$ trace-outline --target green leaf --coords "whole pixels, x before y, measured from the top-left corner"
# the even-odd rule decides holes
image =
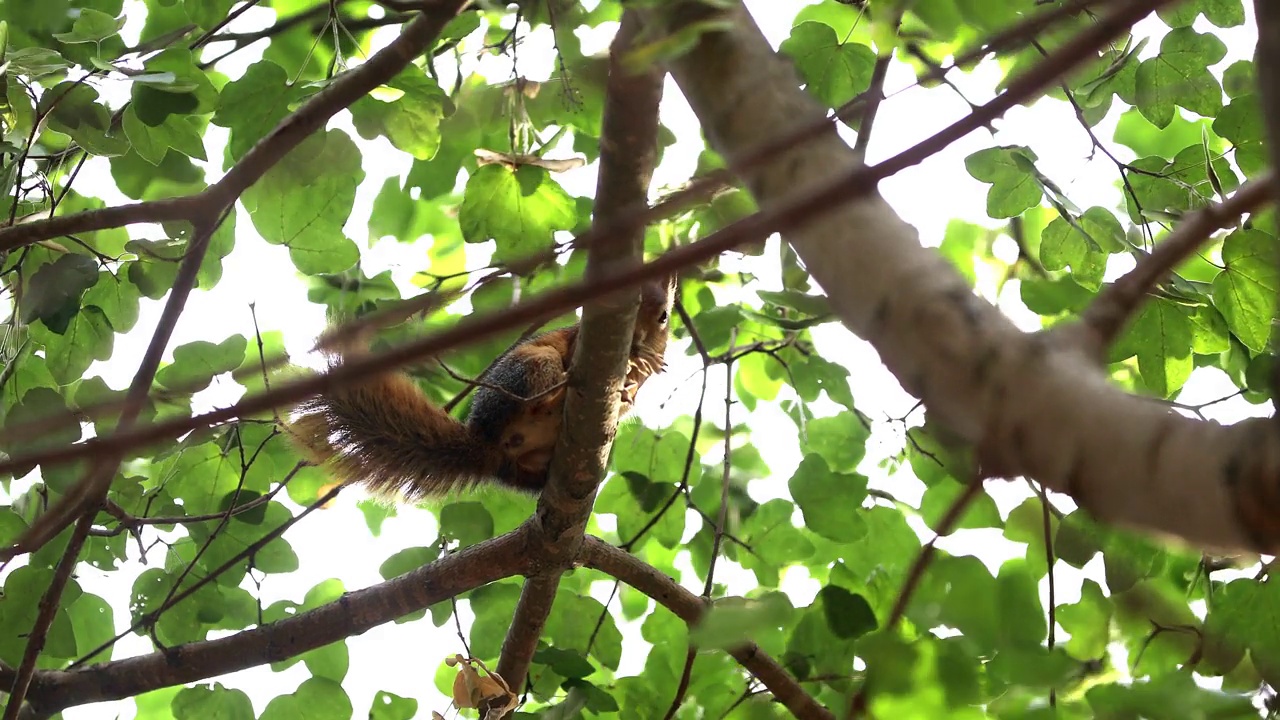
[[[1257,176],[1268,167],[1261,107],[1256,94],[1243,94],[1235,98],[1218,113],[1212,125],[1213,131],[1225,139],[1231,142],[1234,147],[1236,161],[1246,176]]]
[[[548,666],[557,674],[566,678],[585,678],[595,672],[595,668],[589,660],[580,653],[553,647],[539,649],[533,656],[534,661]]]
[[[606,668],[616,671],[621,661],[622,645],[622,636],[615,623],[613,617],[599,601],[591,597],[567,592],[562,588],[556,597],[552,614],[547,622],[545,638],[548,642],[558,648],[575,650],[589,655]],[[510,611],[506,616],[506,627],[510,625]]]
[[[1073,278],[1082,286],[1096,292],[1101,286],[1108,255],[1124,251],[1127,247],[1123,228],[1112,213],[1101,207],[1093,207],[1070,222],[1062,217],[1054,218],[1042,232],[1040,250],[1041,262],[1047,270],[1060,270],[1070,266]]]
[[[1016,559],[1007,562],[1002,566],[996,582],[997,600],[1001,622],[1001,643],[1010,647],[1039,647],[1047,632],[1047,622],[1041,605],[1035,577],[1026,566],[1025,561]]]
[[[960,482],[950,479],[944,479],[926,489],[920,505],[921,515],[930,528],[938,531],[940,522],[950,511],[952,507],[966,492],[965,486]],[[960,517],[955,529],[967,529],[1000,527],[1003,523],[992,496],[980,492],[969,504]]]
[[[1172,28],[1190,26],[1202,11],[1208,21],[1221,28],[1235,27],[1245,23],[1243,0],[1196,0],[1192,2],[1186,2],[1164,7],[1157,11],[1161,19]]]
[[[386,691],[380,691],[375,695],[369,715],[369,720],[410,720],[416,716],[418,708],[418,700],[411,698],[405,698]]]
[[[1199,687],[1190,673],[1173,672],[1127,685],[1113,684],[1099,685],[1091,688],[1084,694],[1095,717],[1146,717],[1153,718],[1198,717],[1253,719],[1260,715],[1247,695],[1226,693]]]
[[[266,136],[289,112],[290,104],[300,98],[297,89],[288,82],[288,75],[280,66],[267,60],[262,60],[249,66],[241,77],[227,84],[223,89],[212,122],[230,129],[231,133],[228,149],[230,161],[238,160],[262,138]]]
[[[229,12],[234,4],[234,0],[183,0],[183,6],[187,16],[194,23],[204,30],[211,30],[226,20]]]
[[[760,563],[776,567],[802,561],[812,555],[815,549],[813,544],[792,522],[792,516],[795,506],[786,500],[775,499],[762,504],[743,524],[742,532],[747,543],[753,547],[755,554],[741,560],[745,568],[755,568]]]
[[[793,27],[789,38],[782,42],[779,51],[793,60],[808,90],[829,107],[837,108],[869,88],[876,59],[875,53],[867,46],[854,42],[841,42],[832,27],[818,22],[801,22]]]
[[[1228,235],[1223,244],[1222,257],[1226,268],[1213,280],[1212,291],[1214,305],[1222,314],[1230,331],[1253,352],[1260,352],[1267,347],[1271,333],[1278,283],[1275,259],[1276,238],[1257,230],[1239,230]]]
[[[80,8],[70,32],[60,33],[54,33],[53,37],[61,42],[69,44],[84,43],[97,43],[118,33],[125,23],[125,17],[116,18],[106,13],[90,8]]]
[[[440,532],[442,536],[458,541],[463,547],[481,542],[494,536],[494,521],[492,516],[481,502],[453,502],[440,509]]]
[[[1192,356],[1192,324],[1186,312],[1179,305],[1163,298],[1156,298],[1147,302],[1116,344],[1111,357],[1113,362],[1136,353],[1139,368],[1145,387],[1162,398],[1172,397],[1187,380],[1193,368]]]
[[[70,315],[78,308],[80,296],[98,281],[98,264],[92,257],[75,254],[65,254],[53,262],[42,266],[31,276],[23,297],[21,317],[26,324],[40,319],[48,324],[59,315],[67,315],[56,320],[56,327],[51,325],[54,329],[65,328]]]
[[[89,593],[83,593],[66,608],[73,629],[76,643],[76,654],[82,657],[113,640],[116,633],[114,625],[112,608],[102,597]],[[110,645],[102,652],[92,656],[92,661],[103,662],[111,659],[112,649]]]
[[[570,231],[578,224],[575,202],[543,168],[522,165],[514,171],[504,165],[490,164],[479,168],[469,178],[459,212],[459,222],[465,240],[469,243],[481,243],[492,239],[497,243],[493,261],[501,263],[510,262],[546,249],[552,246],[554,231]]]
[[[825,390],[828,397],[851,411],[855,409],[854,402],[849,383],[849,370],[844,366],[814,354],[809,356],[802,362],[791,364],[791,377],[795,391],[805,402],[813,402],[817,400],[820,392]]]
[[[359,258],[359,252],[354,243],[342,235],[342,231],[353,206],[356,189],[364,177],[359,150],[346,134],[335,129],[312,136],[292,151],[246,192],[242,199],[257,230],[270,243],[288,245],[294,265],[305,274],[337,273],[352,267]]]
[[[804,429],[808,441],[801,444],[804,451],[820,455],[835,472],[853,472],[865,456],[866,442],[870,435],[870,429],[854,411],[844,411],[834,416],[809,420]]]
[[[72,318],[61,332],[56,332],[43,323],[34,324],[30,327],[32,340],[42,345],[48,359],[48,369],[59,383],[65,384],[78,380],[95,360],[106,360],[111,356],[114,340],[114,335],[111,326],[102,310],[96,307],[83,307]]]
[[[757,636],[761,631],[786,625],[794,611],[790,603],[782,593],[769,593],[758,598],[724,598],[717,601],[690,631],[690,642],[703,649],[727,649],[739,646]]]
[[[1162,41],[1160,54],[1141,63],[1136,74],[1137,106],[1140,112],[1158,127],[1165,127],[1172,121],[1176,105],[1203,116],[1214,117],[1222,107],[1222,87],[1207,67],[1223,60],[1227,48],[1216,36],[1197,33],[1188,26],[1171,30]]]
[[[133,106],[131,105],[125,109],[122,122],[125,133],[134,149],[140,157],[153,165],[160,165],[171,148],[191,157],[203,160],[207,159],[201,135],[188,117],[177,115],[167,116],[163,123],[157,126],[148,125],[139,118]]]
[[[171,710],[175,720],[245,720],[256,717],[249,697],[242,690],[225,688],[221,683],[213,683],[209,685],[195,685],[180,689],[172,700]]]
[[[197,392],[206,388],[215,376],[233,371],[244,362],[248,341],[243,335],[234,335],[217,344],[205,341],[196,341],[174,348],[174,361],[157,372],[156,381],[167,388],[187,392]]]
[[[1192,348],[1195,353],[1205,355],[1215,354],[1226,352],[1230,347],[1228,326],[1221,313],[1211,305],[1201,305],[1191,309],[1188,318],[1191,324],[1192,332]]]
[[[300,718],[307,720],[350,720],[353,710],[350,700],[339,683],[325,678],[313,677],[306,680],[291,694],[278,696],[271,700],[258,720],[296,720]]]
[[[855,473],[848,474],[833,472],[822,458],[816,455],[806,455],[789,482],[789,488],[796,503],[802,509],[807,527],[820,535],[837,542],[851,542],[861,537],[867,530],[858,515],[866,494],[867,478]]]
[[[116,274],[104,272],[98,274],[96,283],[88,289],[82,299],[82,304],[87,307],[94,307],[101,310],[115,333],[125,333],[132,329],[138,320],[140,293],[137,286]]]
[[[384,561],[378,571],[384,580],[389,580],[426,565],[437,559],[439,555],[439,548],[433,547],[416,547],[406,548],[397,552]]]
[[[132,107],[141,121],[150,126],[159,126],[175,115],[203,115],[213,111],[218,101],[217,91],[206,73],[197,67],[191,50],[184,47],[171,47],[145,60],[146,74],[132,76]]]
[[[451,109],[451,103],[434,80],[415,67],[411,67],[391,80],[387,85],[400,93],[394,101],[385,102],[370,95],[359,99],[351,108],[354,125],[362,138],[371,139],[379,135],[385,136],[397,148],[412,155],[418,160],[429,160],[434,157],[440,145],[440,122]]]
[[[111,113],[106,106],[98,101],[99,96],[96,90],[84,83],[63,82],[44,92],[41,96],[38,110],[42,117],[46,117],[49,129],[66,134],[89,153],[101,156],[121,155],[128,150],[128,141],[121,132],[111,127]]]
[[[1085,579],[1080,600],[1073,604],[1062,605],[1057,608],[1057,619],[1070,636],[1066,646],[1067,653],[1079,660],[1089,660],[1103,657],[1110,639],[1112,608],[1110,601],[1105,597],[1099,585],[1092,580]]]
[[[994,219],[1015,217],[1040,203],[1043,193],[1042,186],[1034,175],[1028,172],[1025,162],[1034,163],[1037,158],[1031,150],[1021,147],[998,147],[979,151],[968,156],[965,160],[966,169],[974,178],[992,185],[987,194],[987,214]]]
[[[876,629],[878,625],[874,612],[865,598],[836,585],[827,585],[820,590],[818,595],[831,632],[837,637],[843,639],[855,639]]]

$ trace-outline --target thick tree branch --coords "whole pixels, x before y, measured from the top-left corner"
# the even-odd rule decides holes
[[[702,599],[682,587],[669,577],[630,554],[592,536],[586,536],[584,544],[584,564],[613,576],[652,598],[690,625],[696,623],[707,609]],[[754,642],[732,651],[731,655],[766,686],[778,700],[799,720],[834,720],[834,715],[815,701],[778,663],[754,644]]]
[[[542,493],[531,525],[533,550],[549,561],[546,571],[525,583],[497,670],[513,689],[521,686],[558,587],[561,571],[576,553],[593,505],[596,489],[606,473],[611,446],[617,431],[619,400],[628,366],[639,299],[634,289],[605,295],[583,309],[581,326],[568,379],[562,428],[554,452],[549,483]],[[627,11],[612,45],[600,144],[600,165],[592,225],[605,225],[647,208],[649,186],[656,162],[658,125],[664,73],[657,67],[641,73],[628,73],[622,58],[639,31],[639,17]],[[586,278],[593,280],[638,266],[643,260],[644,227],[639,226],[587,247]]]
[[[1092,357],[1067,344],[1059,332],[1023,334],[993,306],[980,300],[953,267],[935,251],[920,247],[918,236],[880,197],[872,195],[784,232],[848,328],[874,345],[883,361],[909,391],[923,400],[933,417],[958,436],[987,449],[993,472],[1005,477],[1028,476],[1069,495],[1102,520],[1175,535],[1203,547],[1245,548],[1273,554],[1280,546],[1280,441],[1269,420],[1249,419],[1227,428],[1170,414],[1165,407],[1113,387]],[[794,72],[780,60],[741,8],[730,12],[734,29],[703,35],[697,48],[672,62],[671,68],[715,149],[732,161],[783,128],[806,124],[824,111],[799,88]],[[856,171],[857,161],[846,144],[832,132],[747,176],[763,214],[825,193],[834,180]],[[1027,95],[1032,84],[1049,82],[1168,0],[1140,0],[1113,3],[1108,14],[1011,84],[1007,96]]]
[[[530,663],[551,612],[561,577],[561,570],[551,570],[528,577],[524,584],[512,618],[512,623],[503,642],[497,673],[505,679],[513,692],[519,693],[524,685]]]
[[[485,584],[526,572],[524,529],[520,529],[443,557],[430,564],[383,583],[346,594],[334,602],[287,619],[214,640],[188,644],[141,656],[108,662],[71,671],[37,671],[28,696],[30,705],[45,716],[71,706],[135,696],[156,689],[191,682],[297,656],[303,652],[340,641]]]

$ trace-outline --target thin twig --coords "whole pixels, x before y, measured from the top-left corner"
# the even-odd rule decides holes
[[[893,630],[905,614],[911,600],[936,552],[936,543],[939,538],[950,534],[956,527],[964,513],[983,490],[983,481],[981,476],[975,474],[965,486],[964,492],[956,498],[937,524],[935,537],[923,547],[910,568],[893,606],[886,620],[885,631]],[[865,682],[851,698],[848,717],[852,720],[863,716],[867,709],[867,686]]]
[[[1198,249],[1215,231],[1233,224],[1244,214],[1255,210],[1272,199],[1271,192],[1272,173],[1268,173],[1239,187],[1234,195],[1222,202],[1211,204],[1186,217],[1178,226],[1130,271],[1102,290],[1081,316],[1081,323],[1092,331],[1090,351],[1099,355],[1117,338],[1125,325],[1164,276]]]
[[[584,541],[582,561],[588,566],[604,572],[633,587],[668,609],[687,624],[695,624],[707,610],[704,601],[681,586],[665,574],[626,552],[592,536],[587,536]],[[799,720],[834,720],[834,715],[806,692],[796,680],[770,656],[752,642],[729,651],[731,655],[767,687],[777,701],[781,703]]]
[[[59,609],[61,596],[78,560],[80,550],[83,546],[92,525],[93,515],[88,513],[79,519],[68,541],[68,545],[57,565],[50,583],[39,603],[37,616],[28,635],[23,657],[16,671],[16,677],[9,691],[9,700],[3,716],[4,720],[16,720],[29,690],[39,656],[43,649],[47,635]]]

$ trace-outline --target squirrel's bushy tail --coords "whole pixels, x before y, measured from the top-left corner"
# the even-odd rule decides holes
[[[417,500],[430,496],[439,496],[471,487],[500,472],[503,460],[499,451],[475,435],[470,429],[430,402],[409,378],[398,373],[386,373],[369,380],[331,390],[300,405],[287,433],[310,459],[329,468],[342,483],[361,484],[377,495]]]

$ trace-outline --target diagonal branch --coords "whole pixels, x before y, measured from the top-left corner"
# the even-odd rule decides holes
[[[35,673],[35,666],[43,649],[46,638],[60,605],[61,597],[78,559],[80,550],[88,536],[92,523],[92,515],[86,514],[80,518],[68,540],[68,545],[56,568],[52,579],[39,604],[37,617],[29,634],[20,665],[14,673],[13,679],[0,685],[8,689],[9,698],[4,713],[4,720],[13,720],[18,717],[30,689],[30,685]]]
[[[1218,230],[1236,223],[1243,215],[1269,203],[1273,176],[1269,173],[1260,178],[1246,183],[1225,201],[1208,205],[1182,220],[1175,230],[1163,239],[1150,254],[1143,256],[1134,268],[1102,291],[1082,314],[1081,321],[1094,332],[1089,351],[1100,354],[1114,341],[1148,295],[1173,268],[1189,257]]]
[[[131,697],[160,688],[188,683],[267,663],[281,661],[364,632],[467,591],[527,571],[522,547],[524,530],[517,530],[443,557],[423,567],[374,586],[344,594],[339,600],[286,619],[217,639],[183,645],[145,655],[95,665],[72,671],[38,670],[27,699],[34,710],[47,716],[66,708],[90,703]],[[9,680],[9,673],[0,669],[0,684]]]
[[[616,433],[622,381],[627,373],[639,296],[633,290],[604,295],[584,309],[568,382],[562,428],[553,456],[550,477],[531,522],[533,551],[548,561],[544,570],[524,585],[498,666],[498,672],[513,689],[523,685],[528,667],[551,608],[567,558],[575,556],[595,499],[596,490],[606,473],[612,442]],[[597,227],[648,207],[648,190],[656,162],[659,113],[664,73],[658,68],[632,73],[624,65],[623,56],[640,30],[638,15],[627,11],[612,45],[602,125],[600,164],[593,220]],[[635,267],[643,261],[644,227],[639,226],[587,247],[586,277],[590,280]]]
[[[1053,491],[1067,493],[1099,521],[1175,536],[1203,548],[1273,552],[1280,548],[1280,498],[1274,481],[1280,474],[1280,437],[1271,418],[1249,418],[1229,427],[1169,413],[1166,406],[1129,394],[1113,384],[1093,359],[1052,332],[1024,333],[995,307],[975,295],[969,283],[937,251],[922,247],[918,234],[882,198],[870,193],[838,210],[781,231],[827,294],[834,311],[851,331],[871,343],[905,390],[920,398],[934,418],[963,441],[981,445],[1001,477],[1029,476]],[[672,61],[669,68],[699,118],[712,147],[732,163],[778,129],[807,123],[825,111],[799,88],[794,71],[781,62],[748,14],[740,7],[725,12],[722,31],[702,34],[696,48]],[[825,195],[833,179],[852,175],[860,165],[846,143],[831,133],[801,148],[796,148],[746,179],[763,215]],[[1013,81],[995,103],[1029,95],[1096,54],[1108,41],[1171,0],[1129,0],[1110,3],[1105,15]]]
[[[630,554],[592,536],[586,536],[584,544],[583,564],[608,574],[640,591],[668,609],[687,624],[693,624],[701,618],[706,608],[703,600],[682,587],[669,577]],[[834,715],[816,702],[784,668],[752,642],[732,651],[731,655],[767,687],[780,702],[799,720],[834,720]]]

